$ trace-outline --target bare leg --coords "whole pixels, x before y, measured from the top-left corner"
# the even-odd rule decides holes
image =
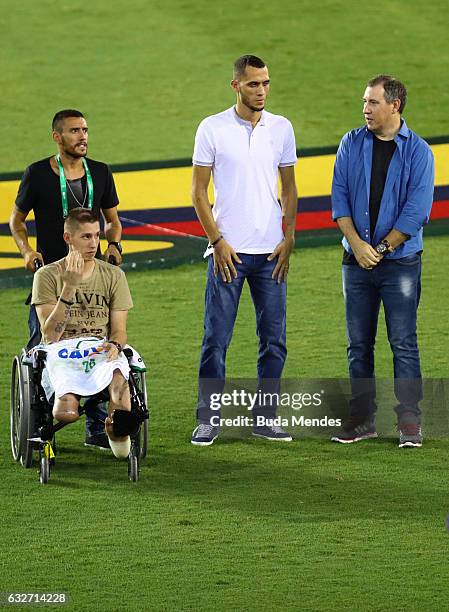
[[[113,422],[111,418],[112,414],[115,409],[119,409],[131,411],[131,402],[128,382],[121,373],[118,369],[114,371],[113,378],[108,388],[110,396],[108,411],[108,416],[105,421],[105,429],[110,441],[111,447],[116,458],[125,458],[129,455],[130,436],[123,436],[119,437],[114,435],[113,428]],[[117,445],[113,443],[119,443]]]
[[[53,411],[53,417],[59,421],[66,423],[70,423],[74,422],[79,418],[79,414],[78,410],[80,397],[74,394],[68,393],[55,400]]]
[[[131,411],[131,402],[128,381],[125,379],[120,370],[116,369],[113,374],[113,378],[108,388],[110,396],[109,408],[108,412],[110,417],[114,409],[118,408],[124,410]]]

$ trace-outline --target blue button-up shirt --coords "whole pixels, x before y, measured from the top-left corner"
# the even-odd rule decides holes
[[[402,121],[401,129],[394,139],[397,146],[389,166],[374,236],[371,236],[369,206],[373,145],[373,135],[365,126],[348,132],[342,139],[336,157],[332,188],[332,214],[333,220],[343,217],[351,217],[360,238],[374,246],[384,239],[391,230],[395,229],[410,236],[387,258],[401,258],[422,250],[422,227],[428,222],[433,201],[434,179],[434,163],[432,151],[427,143],[407,127],[406,122]],[[350,254],[352,250],[345,237],[341,243]]]

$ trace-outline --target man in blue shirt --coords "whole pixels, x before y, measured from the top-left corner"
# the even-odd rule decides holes
[[[348,343],[348,362],[353,395],[350,407],[350,417],[341,434],[331,439],[338,442],[349,443],[377,436],[375,425],[376,395],[374,376],[374,348],[380,304],[384,306],[388,337],[393,353],[394,373],[400,447],[420,447],[422,443],[419,402],[422,398],[421,373],[416,331],[417,310],[420,296],[421,262],[423,225],[428,222],[433,199],[434,175],[433,155],[427,143],[410,130],[402,118],[407,96],[406,88],[399,80],[387,75],[379,75],[368,82],[363,101],[363,110],[366,126],[348,132],[341,141],[335,163],[332,190],[332,205],[333,217],[343,234],[343,289],[345,300]]]

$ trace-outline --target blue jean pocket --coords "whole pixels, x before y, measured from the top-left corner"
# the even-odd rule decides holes
[[[412,266],[417,264],[420,263],[421,259],[421,255],[419,253],[415,253],[408,256],[402,258],[391,260],[400,265],[407,266]]]

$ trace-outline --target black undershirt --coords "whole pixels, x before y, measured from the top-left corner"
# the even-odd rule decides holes
[[[76,207],[83,207],[87,200],[87,192],[86,194],[87,183],[86,174],[82,178],[71,180],[67,178],[67,183],[68,187],[67,191],[69,203],[69,208]]]
[[[389,166],[394,153],[396,149],[396,142],[393,140],[385,141],[378,139],[373,133],[373,148],[369,206],[370,216],[370,229],[371,241],[374,247],[373,240],[381,203]]]
[[[373,240],[380,209],[381,202],[386,181],[389,165],[396,149],[396,143],[394,140],[386,141],[380,140],[373,133],[373,142],[372,165],[370,188],[369,210],[370,218],[370,233],[372,246],[375,246]],[[355,257],[344,249],[343,258],[343,263],[357,263]]]

